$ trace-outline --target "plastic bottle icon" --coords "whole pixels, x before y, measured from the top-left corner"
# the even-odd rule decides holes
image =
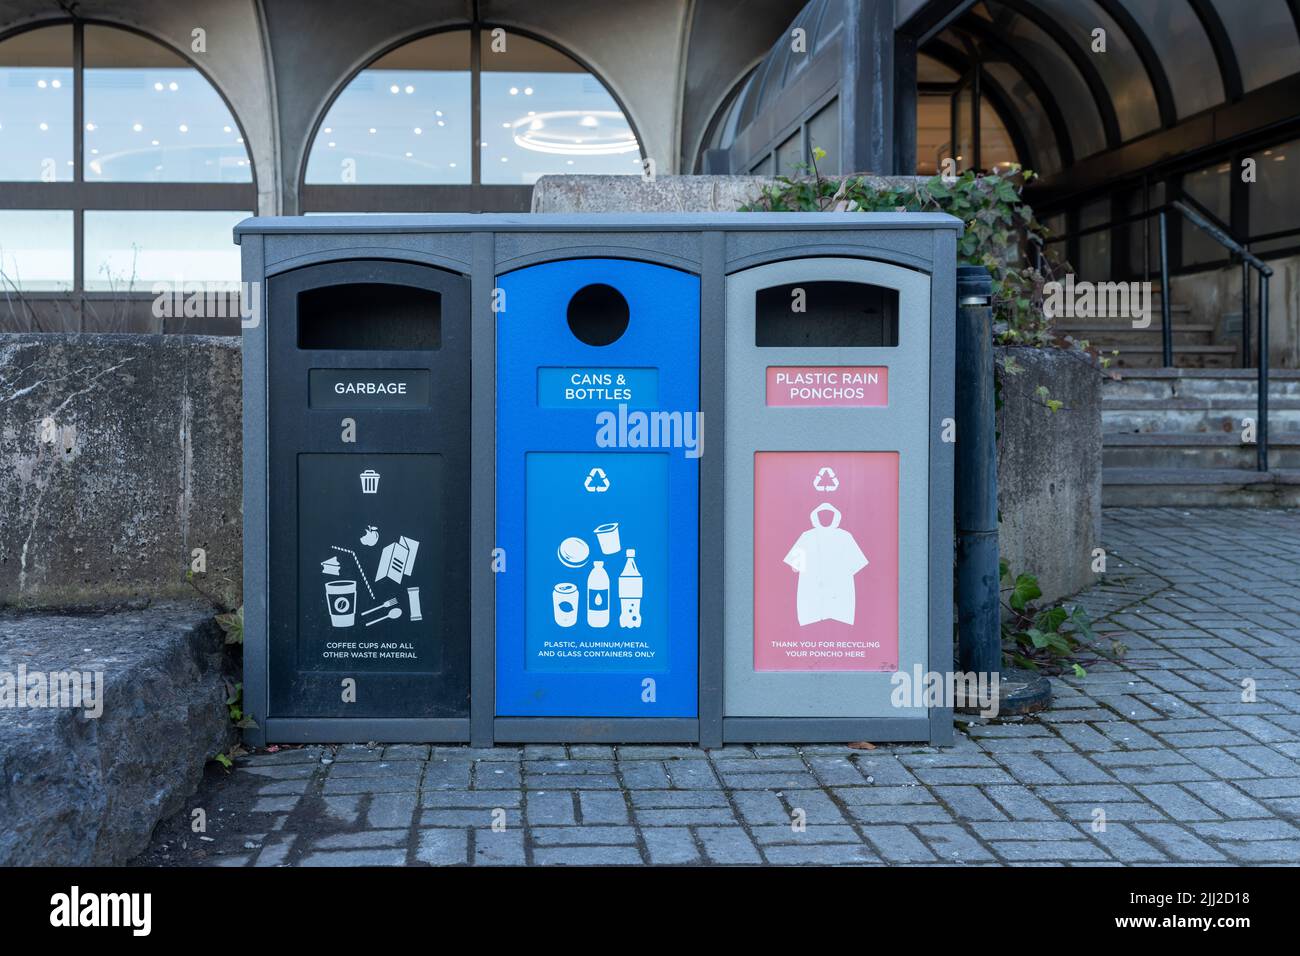
[[[643,590],[643,579],[635,562],[635,550],[628,548],[627,553],[627,560],[618,580],[618,592],[621,610],[618,624],[622,628],[639,628],[642,622],[640,607]]]
[[[587,578],[587,624],[593,628],[603,628],[608,626],[610,618],[609,604],[610,596],[610,580],[603,566],[604,561],[594,561],[592,570]]]

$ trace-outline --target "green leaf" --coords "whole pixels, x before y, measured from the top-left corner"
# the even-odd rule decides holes
[[[1018,611],[1023,610],[1028,602],[1042,596],[1042,592],[1035,576],[1023,573],[1017,576],[1012,593],[1009,598],[1009,602],[1012,608]]]
[[[229,757],[224,753],[218,753],[213,758],[216,762],[220,763],[227,771],[233,767],[233,763]]]

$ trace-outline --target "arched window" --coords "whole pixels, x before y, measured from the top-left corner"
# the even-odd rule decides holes
[[[437,33],[404,43],[363,68],[339,93],[320,120],[304,168],[303,211],[527,210],[533,183],[542,175],[560,173],[636,174],[642,169],[638,140],[622,108],[600,80],[570,56],[538,40],[499,28],[484,27]]]
[[[195,67],[169,48],[130,30],[80,21],[33,28],[0,39],[0,243],[0,283],[10,298],[0,298],[0,326],[11,328],[104,328],[103,314],[111,312],[115,328],[140,328],[155,286],[189,287],[205,283],[238,283],[238,250],[231,241],[231,227],[256,209],[253,173],[240,129],[221,96]],[[40,293],[61,293],[56,318]],[[101,304],[103,298],[134,302],[129,309]]]

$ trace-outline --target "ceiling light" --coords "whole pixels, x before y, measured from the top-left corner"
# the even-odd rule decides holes
[[[563,110],[541,113],[522,118],[514,123],[514,142],[521,147],[538,152],[563,155],[614,155],[638,150],[639,146],[622,113],[615,110],[593,111]]]
[[[400,91],[399,85],[394,84],[390,86],[390,93],[394,94],[398,94]]]
[[[156,82],[152,85],[155,91],[164,91],[164,85],[160,82]]]
[[[408,85],[404,87],[404,92],[409,95],[414,93],[415,89],[413,85]]]
[[[132,130],[135,132],[141,132],[143,128],[141,124],[137,122],[132,125]]]
[[[168,89],[173,92],[178,90],[178,85],[175,81],[168,83]]]

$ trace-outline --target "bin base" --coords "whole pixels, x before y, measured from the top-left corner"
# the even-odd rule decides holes
[[[470,741],[470,723],[468,718],[414,718],[404,719],[382,718],[268,718],[259,736],[258,745],[269,743],[466,743]]]
[[[725,743],[845,743],[862,741],[879,742],[918,742],[942,745],[951,741],[951,711],[946,711],[946,718],[837,718],[732,717],[723,719],[723,739]],[[948,727],[948,736],[936,738],[936,727]]]
[[[498,743],[696,743],[699,739],[699,721],[693,718],[559,718],[497,717],[494,722],[494,740]]]

